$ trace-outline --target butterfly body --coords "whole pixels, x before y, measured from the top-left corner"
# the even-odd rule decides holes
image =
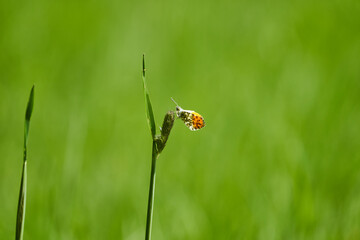
[[[178,118],[180,118],[191,131],[195,131],[200,129],[204,127],[205,126],[205,122],[203,117],[198,113],[192,110],[185,110],[183,109],[179,106],[177,106],[176,109],[176,114]],[[173,101],[176,103],[174,100]]]

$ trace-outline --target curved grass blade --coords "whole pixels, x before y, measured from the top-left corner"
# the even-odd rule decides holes
[[[152,138],[155,139],[156,131],[156,127],[155,123],[154,116],[150,99],[147,87],[146,88],[145,67],[145,57],[143,54],[143,66],[142,75],[144,92],[146,108],[147,122],[148,120],[149,127],[151,131]]]
[[[16,240],[22,240],[23,238],[24,227],[25,217],[26,202],[27,174],[27,145],[29,129],[31,116],[32,115],[34,99],[34,85],[31,90],[30,94],[25,115],[24,138],[24,148],[23,165],[21,181],[17,212],[16,231]]]

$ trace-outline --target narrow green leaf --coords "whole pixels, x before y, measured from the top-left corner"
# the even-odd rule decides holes
[[[143,79],[145,82],[144,78],[145,80],[145,70],[146,72],[145,64],[145,56],[143,53],[143,60],[142,65],[143,63],[142,72]]]
[[[145,57],[143,54],[143,64],[142,75],[144,92],[146,109],[146,112],[148,124],[151,131],[152,138],[155,139],[156,131],[156,126],[153,113],[152,106],[149,95],[146,85],[145,70],[146,72],[145,65]]]
[[[19,196],[18,203],[17,215],[16,226],[16,240],[22,240],[23,238],[24,227],[25,219],[26,199],[26,195],[27,191],[26,192],[27,182],[27,144],[30,122],[30,121],[33,109],[34,101],[34,88],[35,86],[33,84],[30,94],[25,114],[24,138],[24,145],[23,154],[24,152],[23,161],[23,165],[21,181]]]
[[[28,102],[26,111],[25,118],[26,121],[30,121],[31,115],[33,110],[34,94],[34,89],[35,85],[34,84],[31,90]]]
[[[151,103],[150,99],[149,94],[146,94],[147,107],[148,115],[148,121],[151,131],[151,133],[154,140],[156,133],[156,128],[153,112]]]
[[[34,84],[31,90],[27,106],[25,114],[25,120],[24,137],[24,152],[26,149],[28,136],[29,130],[30,121],[33,109],[34,101],[34,89],[35,85]],[[24,159],[25,161],[25,158]]]

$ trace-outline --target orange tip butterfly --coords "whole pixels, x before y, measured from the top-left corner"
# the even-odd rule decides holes
[[[200,129],[204,127],[205,126],[205,122],[203,117],[198,113],[192,110],[185,110],[180,107],[173,98],[171,98],[172,100],[176,105],[176,114],[178,118],[180,118],[191,131],[195,131]]]

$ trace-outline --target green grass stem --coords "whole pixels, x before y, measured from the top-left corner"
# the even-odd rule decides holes
[[[160,154],[164,148],[168,139],[171,130],[175,119],[175,114],[173,111],[169,111],[165,116],[161,130],[161,135],[156,135],[156,126],[153,112],[149,94],[146,86],[145,71],[145,58],[143,54],[143,66],[142,73],[144,92],[145,97],[146,113],[148,123],[151,133],[153,143],[152,146],[152,158],[151,165],[150,182],[148,199],[148,203],[146,223],[146,227],[145,240],[150,240],[151,238],[152,223],[153,215],[153,211],[155,191],[156,169],[156,162]]]
[[[154,141],[153,140],[152,154],[151,171],[150,178],[150,182],[148,200],[147,216],[146,225],[146,230],[145,239],[147,240],[151,239],[152,221],[153,214],[154,196],[155,189],[156,171],[156,162],[159,155],[157,152],[156,142]]]
[[[25,218],[26,201],[27,185],[27,146],[29,130],[30,125],[30,121],[33,109],[34,97],[34,85],[31,90],[30,95],[27,106],[25,115],[24,138],[23,166],[21,180],[19,196],[17,213],[16,228],[16,234],[15,239],[18,240],[22,240],[23,238]]]

